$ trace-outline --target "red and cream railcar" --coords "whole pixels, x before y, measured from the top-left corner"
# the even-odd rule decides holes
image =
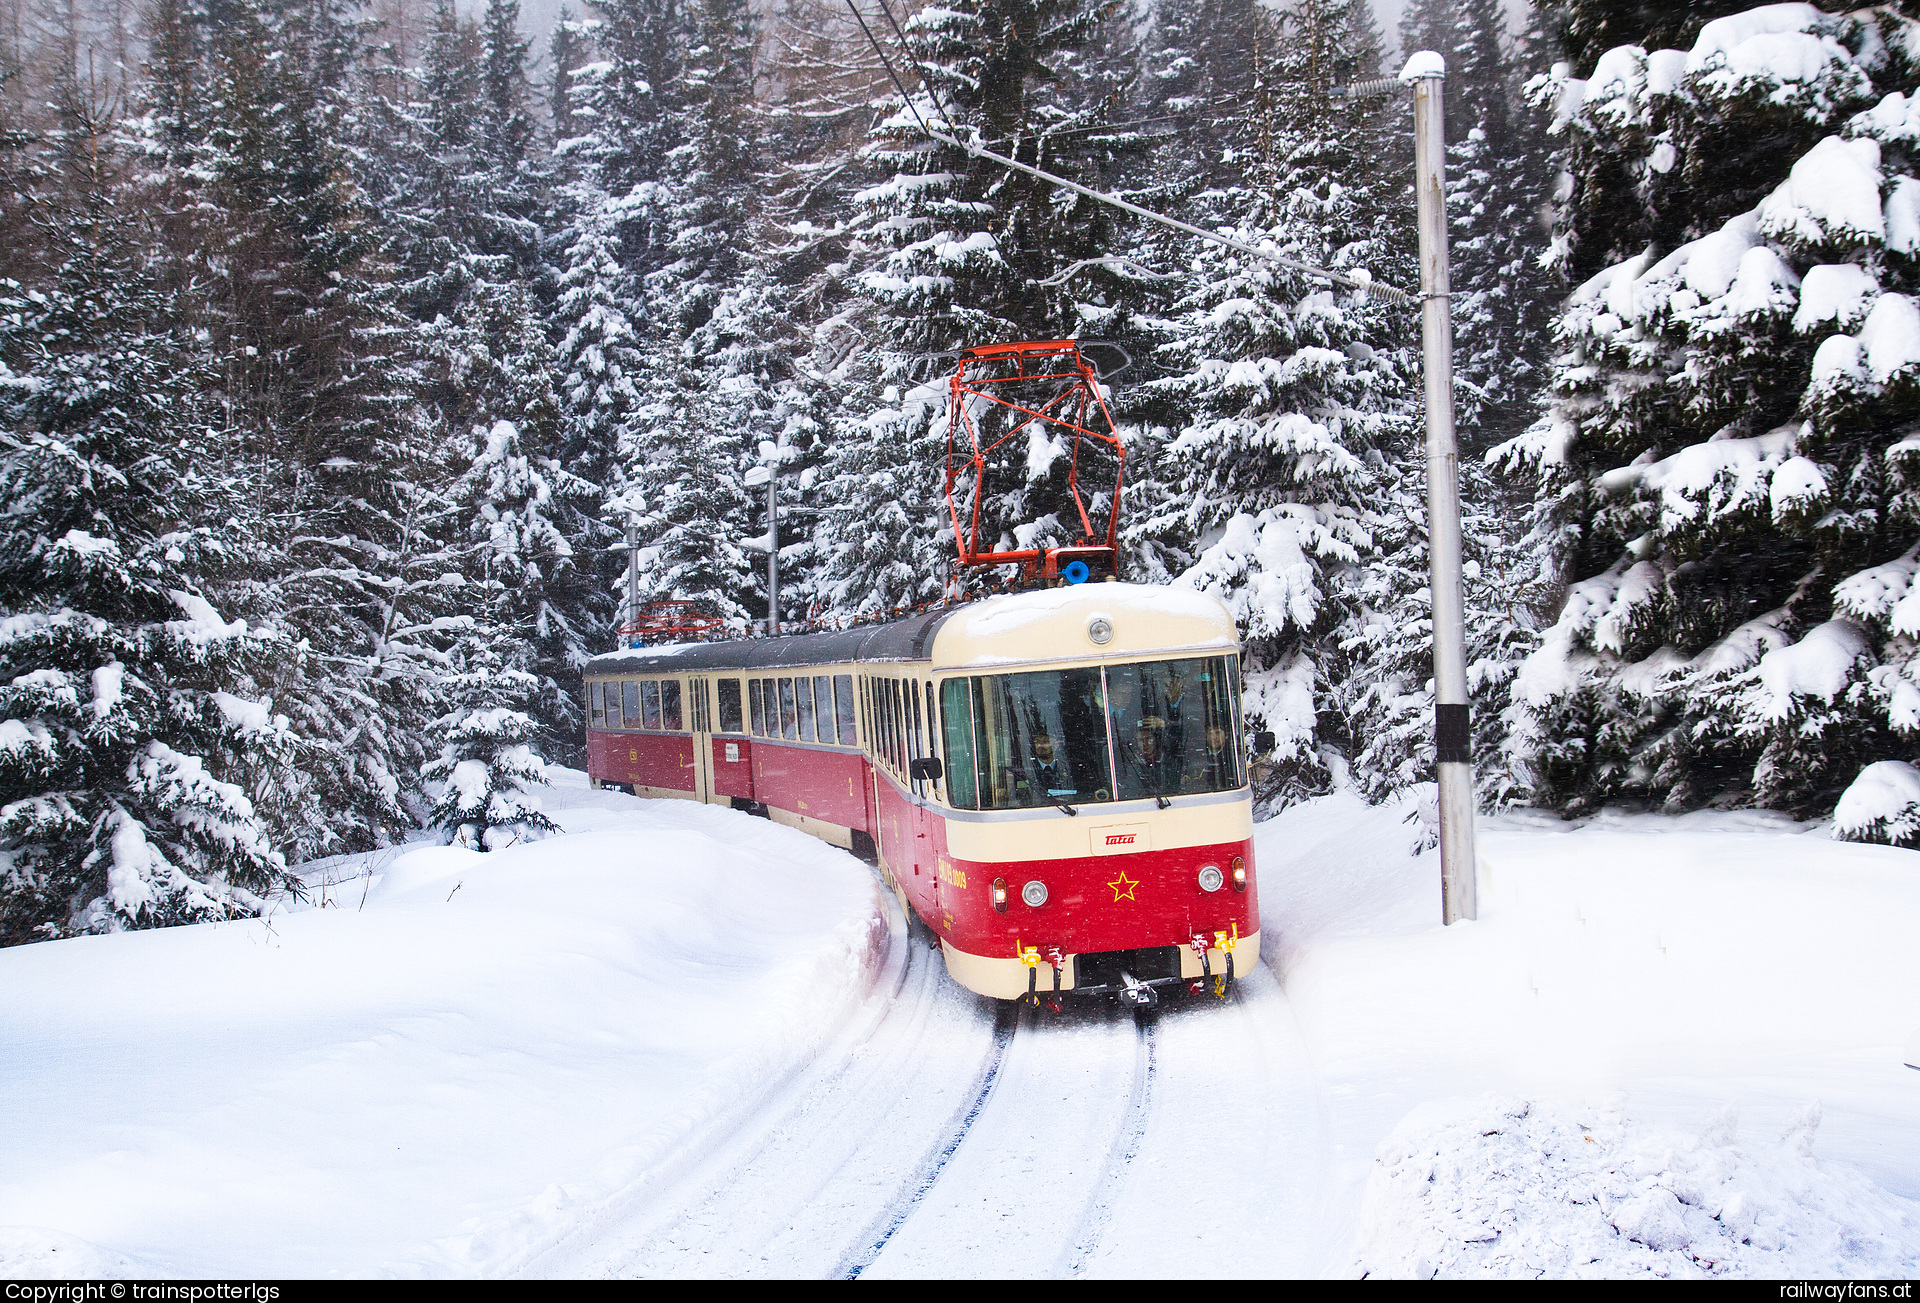
[[[596,785],[624,785],[639,795],[726,803],[797,827],[874,861],[903,904],[938,935],[952,977],[971,990],[1002,999],[1056,991],[1113,991],[1144,1004],[1158,985],[1226,979],[1258,958],[1259,925],[1234,623],[1218,601],[1186,590],[1104,582],[1004,596],[860,630],[755,640],[655,647],[602,655],[588,664],[589,772]]]

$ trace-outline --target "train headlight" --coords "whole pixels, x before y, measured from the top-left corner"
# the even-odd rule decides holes
[[[1044,904],[1048,897],[1048,890],[1044,882],[1037,880],[1031,880],[1024,884],[1021,891],[1021,897],[1026,905],[1033,908],[1037,908]]]
[[[1008,898],[1007,887],[1004,879],[995,879],[991,886],[991,898],[994,909],[998,912],[1005,913],[1008,907]]]
[[[1242,857],[1235,857],[1231,865],[1231,880],[1235,890],[1242,893],[1246,890],[1247,882],[1247,872],[1245,862]]]
[[[1207,864],[1200,869],[1198,875],[1198,884],[1202,890],[1211,893],[1219,890],[1224,883],[1225,879],[1221,870],[1217,865]]]

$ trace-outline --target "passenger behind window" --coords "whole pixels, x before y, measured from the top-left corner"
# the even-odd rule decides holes
[[[1178,763],[1168,752],[1165,743],[1167,729],[1165,719],[1150,715],[1141,719],[1136,727],[1130,756],[1122,765],[1122,799],[1135,799],[1146,796],[1164,796],[1170,791],[1177,791],[1181,769]]]
[[[1201,792],[1227,790],[1238,786],[1237,763],[1227,728],[1217,721],[1206,726],[1203,749],[1188,761],[1182,786],[1187,790]]]

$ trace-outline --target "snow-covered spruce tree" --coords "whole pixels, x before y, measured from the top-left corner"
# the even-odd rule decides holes
[[[1446,56],[1447,166],[1457,424],[1463,457],[1472,457],[1522,431],[1535,417],[1535,401],[1543,384],[1552,315],[1553,285],[1541,262],[1549,237],[1541,220],[1552,181],[1544,126],[1520,100],[1520,81],[1510,60],[1503,8],[1496,0],[1417,0],[1404,13],[1400,37],[1403,53],[1432,48]]]
[[[1592,248],[1652,240],[1588,279],[1570,297],[1559,323],[1553,400],[1546,418],[1502,453],[1542,477],[1537,533],[1570,589],[1560,619],[1515,682],[1515,759],[1532,770],[1541,802],[1578,810],[1609,799],[1772,806],[1825,813],[1864,766],[1914,755],[1920,675],[1904,601],[1920,538],[1910,432],[1920,428],[1919,181],[1916,177],[1916,24],[1888,9],[1834,15],[1783,4],[1708,22],[1689,51],[1609,50],[1584,83],[1559,72],[1536,87],[1555,102],[1580,182],[1566,220],[1574,265]],[[1603,176],[1626,177],[1657,200],[1652,224],[1608,225],[1621,200],[1589,188]],[[1726,139],[1764,139],[1729,159],[1718,152]]]
[[[387,209],[410,271],[403,294],[429,368],[430,443],[444,449],[477,439],[477,457],[461,482],[449,488],[455,531],[477,546],[466,574],[477,586],[464,604],[489,631],[490,645],[506,664],[549,679],[550,691],[532,700],[547,755],[573,757],[582,725],[576,693],[567,689],[606,621],[607,605],[580,553],[594,555],[599,487],[561,467],[562,412],[544,306],[537,295],[545,171],[534,158],[525,69],[526,43],[518,34],[514,0],[492,0],[477,31],[458,18],[450,5],[437,5],[423,66],[402,85],[418,85],[417,97],[396,108],[396,119],[406,122]]]
[[[246,494],[196,450],[211,442],[205,397],[214,379],[161,328],[165,306],[134,258],[136,230],[109,203],[106,125],[75,97],[65,107],[55,145],[77,203],[43,215],[66,262],[47,292],[0,287],[0,493],[7,522],[0,538],[0,791],[0,945],[88,931],[164,925],[253,911],[264,894],[287,885],[285,861],[247,787],[272,792],[294,763],[287,722],[256,696],[256,673],[286,645],[268,630],[221,618],[205,596],[225,568],[249,566]]]
[[[1255,120],[1247,105],[1267,90],[1262,78],[1263,58],[1271,59],[1273,33],[1255,0],[1155,0],[1142,50],[1142,77],[1136,100],[1143,112],[1143,124],[1159,146],[1153,152],[1154,182],[1166,192],[1199,185],[1230,185],[1239,180],[1239,148],[1246,143]]]
[[[1421,585],[1410,553],[1402,582],[1379,588],[1392,529],[1411,530],[1418,503],[1417,419],[1406,312],[1211,245],[1192,250],[1192,275],[1155,360],[1168,374],[1139,388],[1129,407],[1138,419],[1171,431],[1155,462],[1183,507],[1177,529],[1198,561],[1176,580],[1219,595],[1233,609],[1252,653],[1246,700],[1250,726],[1275,731],[1278,780],[1284,790],[1317,789],[1368,737],[1420,683],[1387,684],[1372,670],[1356,674],[1369,622],[1398,622]],[[1273,44],[1271,117],[1250,126],[1249,185],[1195,196],[1194,209],[1208,225],[1225,226],[1303,261],[1407,284],[1413,277],[1404,177],[1373,165],[1394,153],[1380,107],[1351,105],[1329,94],[1329,86],[1377,73],[1377,44],[1365,6],[1336,0],[1302,0]],[[1135,524],[1166,533],[1174,522],[1163,519]]]
[[[543,755],[575,755],[584,724],[572,682],[585,658],[589,631],[578,628],[555,602],[582,584],[573,546],[559,520],[571,501],[574,515],[598,493],[552,461],[532,453],[514,422],[501,420],[472,428],[474,458],[449,493],[452,521],[466,539],[460,605],[472,624],[465,645],[479,648],[508,669],[530,675],[543,689],[520,694],[539,724],[538,743]]]
[[[758,442],[780,434],[785,415],[776,411],[786,349],[768,346],[780,313],[763,289],[752,244],[758,167],[752,97],[755,27],[744,0],[704,0],[688,13],[673,114],[680,142],[665,157],[660,182],[648,188],[650,260],[665,260],[643,280],[649,326],[634,381],[642,402],[617,447],[619,492],[609,499],[609,521],[633,519],[644,547],[639,575],[641,598],[695,599],[740,631],[765,608],[760,568],[744,543],[756,513],[743,481]]]
[[[1578,69],[1589,67],[1604,51],[1626,44],[1637,44],[1647,49],[1689,47],[1706,22],[1753,8],[1739,0],[1693,0],[1683,5],[1666,4],[1656,0],[1542,0],[1538,5],[1552,34]]]
[[[663,201],[662,177],[676,131],[666,110],[686,47],[684,16],[678,6],[651,0],[619,0],[602,8],[605,20],[574,35],[592,38],[598,58],[572,70],[567,89],[571,121],[582,133],[555,143],[559,170],[554,263],[558,289],[553,316],[559,347],[563,409],[560,458],[568,469],[602,487],[604,513],[616,501],[638,508],[644,496],[629,479],[632,463],[622,450],[640,447],[651,352],[658,336],[645,278],[669,262],[658,227]],[[623,507],[596,528],[596,543],[613,545],[633,520]],[[615,624],[630,618],[622,597]]]
[[[464,670],[447,678],[445,686],[456,706],[434,726],[444,740],[439,756],[423,768],[421,778],[430,791],[438,790],[426,822],[452,843],[485,852],[557,831],[557,825],[541,810],[538,795],[529,789],[547,784],[546,766],[531,744],[540,727],[526,705],[551,687],[535,676],[507,668],[483,648],[467,656]]]
[[[290,649],[273,662],[270,687],[305,745],[284,844],[294,858],[378,844],[414,822],[399,798],[425,756],[425,729],[441,711],[409,671],[443,652],[440,574],[405,573],[440,547],[421,533],[434,492],[421,481],[446,478],[429,455],[414,334],[398,310],[384,251],[394,246],[362,181],[365,170],[385,178],[388,142],[358,93],[356,21],[335,0],[233,1],[217,23],[190,23],[189,59],[167,75],[176,88],[155,100],[199,109],[150,119],[140,200],[156,202],[154,257],[183,338],[191,338],[213,374],[223,416],[206,448],[262,505],[246,531],[261,561],[225,575],[221,610],[286,630]]]
[[[946,439],[944,374],[959,346],[1078,334],[1077,285],[1043,284],[1079,260],[1113,252],[1112,211],[924,139],[913,115],[952,116],[989,146],[1058,173],[1099,183],[1116,147],[1096,130],[1116,95],[1112,71],[1089,56],[1103,15],[1085,0],[966,0],[923,10],[907,23],[908,37],[939,98],[921,93],[876,126],[869,159],[883,178],[855,196],[864,218],[853,256],[859,302],[844,314],[845,325],[868,341],[848,371],[850,382],[884,398],[878,408],[851,406],[832,423],[818,544],[823,590],[842,614],[869,612],[940,596],[953,554],[940,484]],[[982,512],[982,541],[1045,545],[1069,542],[1065,457],[1037,431],[1033,439],[1010,441],[988,469],[990,491]]]

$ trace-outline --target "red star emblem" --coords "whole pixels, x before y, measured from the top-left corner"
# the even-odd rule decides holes
[[[1105,884],[1114,891],[1114,904],[1123,899],[1131,901],[1135,900],[1134,890],[1140,883],[1136,880],[1129,879],[1123,869],[1118,878]]]

